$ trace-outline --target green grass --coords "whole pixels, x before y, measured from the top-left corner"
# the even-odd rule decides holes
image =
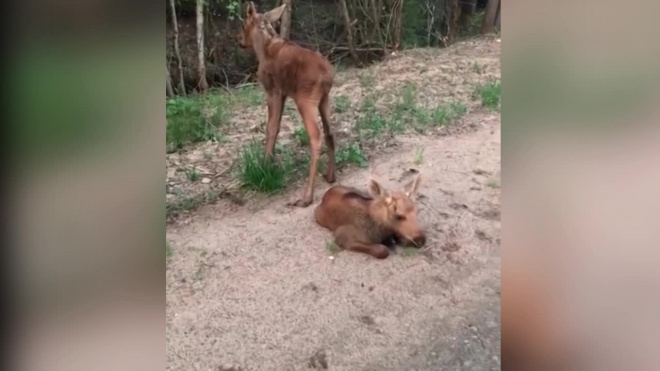
[[[192,211],[204,204],[208,204],[216,202],[219,198],[221,194],[216,191],[210,190],[204,193],[192,196],[186,196],[179,198],[173,202],[168,202],[166,206],[166,217],[171,217],[179,215],[183,213]]]
[[[335,111],[338,113],[344,113],[348,111],[351,105],[350,99],[346,96],[341,96],[335,97]]]
[[[170,258],[172,256],[173,252],[172,246],[171,245],[169,241],[166,241],[166,258]]]
[[[360,77],[360,81],[363,87],[368,88],[369,88],[373,86],[375,81],[375,77],[373,73],[371,72],[364,72]]]
[[[414,162],[418,166],[422,164],[424,160],[424,148],[422,148],[415,153]]]
[[[273,193],[282,190],[286,187],[288,175],[292,172],[294,163],[291,155],[287,152],[283,153],[284,160],[280,162],[275,159],[266,159],[264,156],[264,150],[263,145],[258,142],[254,141],[242,149],[239,158],[239,176],[242,186],[249,189],[267,193]]]
[[[463,116],[467,113],[467,106],[460,102],[454,102],[449,104],[439,105],[432,109],[426,109],[422,107],[416,107],[413,111],[415,120],[414,125],[415,130],[422,133],[431,127],[443,126],[449,124],[453,121]]]
[[[405,257],[408,257],[416,255],[419,253],[419,249],[418,248],[410,247],[406,247],[402,249],[401,255]]]
[[[495,189],[499,189],[500,187],[500,186],[499,182],[495,180],[492,180],[487,183],[488,188],[489,187]]]
[[[366,157],[360,146],[358,142],[353,142],[347,147],[341,148],[337,151],[336,156],[336,162],[337,166],[342,166],[348,164],[354,164],[360,167],[368,167],[368,162]]]
[[[472,70],[477,73],[481,74],[483,70],[483,68],[479,63],[475,61],[472,65]]]
[[[335,255],[341,252],[341,248],[338,246],[332,241],[328,241],[325,247],[328,252],[332,255]]]
[[[166,134],[167,150],[171,151],[182,148],[187,143],[220,138],[218,127],[226,122],[225,111],[227,107],[223,102],[213,99],[192,96],[190,97],[181,97],[167,100],[166,105],[166,115],[167,119]]]
[[[310,143],[310,139],[305,127],[301,126],[299,126],[294,130],[293,134],[297,141],[303,146],[308,146]]]
[[[482,104],[483,106],[493,110],[499,109],[500,105],[501,95],[501,84],[500,80],[495,82],[490,82],[483,85],[478,88],[478,95],[481,99]]]
[[[167,120],[166,135],[167,151],[171,152],[181,148],[187,144],[207,140],[223,141],[223,137],[219,131],[220,127],[228,123],[232,112],[241,107],[257,106],[265,104],[264,94],[259,86],[253,85],[236,89],[229,93],[225,91],[212,90],[206,96],[194,95],[173,98],[166,101],[166,116]]]
[[[187,169],[186,170],[186,175],[189,181],[190,180],[191,182],[195,182],[200,179],[200,175],[196,168],[193,166]]]

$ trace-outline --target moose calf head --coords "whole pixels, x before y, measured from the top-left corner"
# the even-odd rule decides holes
[[[371,178],[369,186],[369,191],[374,200],[370,209],[371,216],[379,223],[392,229],[400,240],[409,245],[420,247],[424,245],[426,241],[425,235],[418,223],[417,216],[417,209],[411,198],[413,197],[420,183],[421,178],[421,174],[405,186],[403,190],[388,191],[375,180]]]
[[[243,48],[250,48],[262,44],[266,38],[274,34],[271,24],[277,21],[281,18],[283,11],[287,4],[284,4],[263,14],[258,13],[253,2],[248,2],[245,19],[243,21],[242,28],[238,36],[238,43]]]

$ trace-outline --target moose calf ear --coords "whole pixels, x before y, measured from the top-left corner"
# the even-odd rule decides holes
[[[274,23],[280,19],[286,6],[286,4],[284,4],[280,6],[267,12],[263,15],[265,20],[266,20],[271,23]]]
[[[247,17],[253,17],[256,13],[256,9],[254,3],[251,1],[247,3]]]
[[[416,178],[409,183],[404,187],[404,191],[407,196],[410,197],[415,194],[421,182],[421,174],[418,174]]]
[[[372,196],[375,197],[387,196],[387,190],[380,185],[376,180],[372,178],[369,183],[369,191]]]

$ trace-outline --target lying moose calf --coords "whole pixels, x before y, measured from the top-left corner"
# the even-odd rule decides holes
[[[403,190],[390,192],[385,189],[375,180],[370,179],[369,190],[370,195],[354,188],[342,186],[335,186],[329,189],[322,198],[322,202],[315,210],[315,219],[318,224],[334,232],[335,243],[343,249],[366,253],[380,259],[388,258],[389,252],[387,245],[392,245],[396,240],[420,248],[425,242],[426,238],[417,221],[417,210],[411,199],[419,185],[421,179],[419,174],[415,179],[405,186]]]

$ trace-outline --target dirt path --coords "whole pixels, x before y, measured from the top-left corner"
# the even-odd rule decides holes
[[[362,254],[341,252],[332,260],[325,244],[331,239],[330,233],[313,223],[312,213],[328,185],[320,181],[313,206],[305,209],[291,209],[283,206],[292,194],[253,201],[242,207],[225,202],[203,207],[191,216],[168,227],[167,238],[174,250],[167,267],[167,357],[169,370],[294,370],[317,369],[342,370],[494,370],[500,368],[500,305],[500,115],[481,111],[470,114],[466,118],[477,130],[452,137],[401,137],[397,151],[372,160],[369,168],[339,175],[339,183],[364,188],[370,173],[392,187],[405,182],[409,167],[418,168],[425,176],[420,191],[420,220],[428,230],[429,243],[427,251],[409,256],[398,252],[382,262]],[[415,153],[424,147],[424,162],[419,166],[414,165]]]

